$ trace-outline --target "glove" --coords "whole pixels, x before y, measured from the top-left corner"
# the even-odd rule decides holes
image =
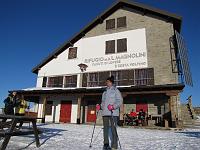
[[[107,108],[108,108],[109,112],[110,111],[114,110],[114,106],[110,104],[109,104]]]
[[[98,103],[96,106],[96,110],[98,111],[102,108],[101,107]]]

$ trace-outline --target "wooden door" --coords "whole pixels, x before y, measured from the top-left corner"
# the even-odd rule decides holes
[[[61,102],[60,117],[60,122],[69,123],[71,122],[71,114],[72,102],[70,101],[63,101]]]
[[[143,112],[147,113],[148,109],[148,104],[146,103],[137,103],[136,106],[136,112],[139,112],[142,108]]]
[[[95,122],[96,118],[96,105],[88,105],[87,116],[87,122]]]

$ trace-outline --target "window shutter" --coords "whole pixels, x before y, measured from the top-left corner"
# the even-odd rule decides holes
[[[69,48],[68,59],[72,59],[77,58],[77,47],[71,47],[73,48]]]
[[[123,39],[118,39],[117,42],[117,50],[118,54],[120,52],[127,52],[127,39],[125,38]]]
[[[106,41],[106,54],[110,54],[115,53],[115,40],[109,40],[111,41]]]
[[[123,17],[117,18],[117,28],[126,27],[127,26],[126,21],[126,17],[125,16]]]
[[[110,20],[106,20],[106,30],[113,29],[115,28],[115,19],[108,19]]]

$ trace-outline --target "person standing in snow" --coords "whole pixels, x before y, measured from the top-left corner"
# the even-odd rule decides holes
[[[123,99],[120,92],[114,85],[114,77],[112,76],[108,78],[107,77],[106,83],[107,87],[105,91],[103,92],[102,96],[102,100],[101,105],[97,104],[96,107],[97,111],[102,110],[103,124],[104,128],[103,132],[104,140],[104,150],[110,150],[112,147],[112,150],[116,150],[118,147],[118,140],[116,128],[117,123],[119,116],[119,109],[123,102]],[[111,126],[112,135],[111,148],[109,145],[109,128]],[[112,117],[113,114],[113,119]]]
[[[4,114],[7,115],[14,115],[14,108],[16,104],[17,98],[17,93],[15,92],[13,92],[8,95],[8,96],[4,101],[5,106],[4,110]],[[7,121],[7,119],[4,119],[3,118],[2,123]],[[0,128],[3,128],[1,125]]]
[[[5,105],[4,112],[6,115],[14,115],[14,107],[16,106],[17,96],[16,97],[17,93],[16,92],[12,92],[12,93],[8,95],[8,96],[4,101]]]

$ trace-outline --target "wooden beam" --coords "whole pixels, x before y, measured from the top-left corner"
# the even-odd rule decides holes
[[[78,106],[77,110],[78,108],[77,113],[77,124],[80,124],[81,122],[81,105],[82,97],[78,97]]]
[[[43,118],[42,122],[45,123],[46,107],[47,99],[46,95],[45,94],[42,98],[43,98],[43,105],[42,118]]]

